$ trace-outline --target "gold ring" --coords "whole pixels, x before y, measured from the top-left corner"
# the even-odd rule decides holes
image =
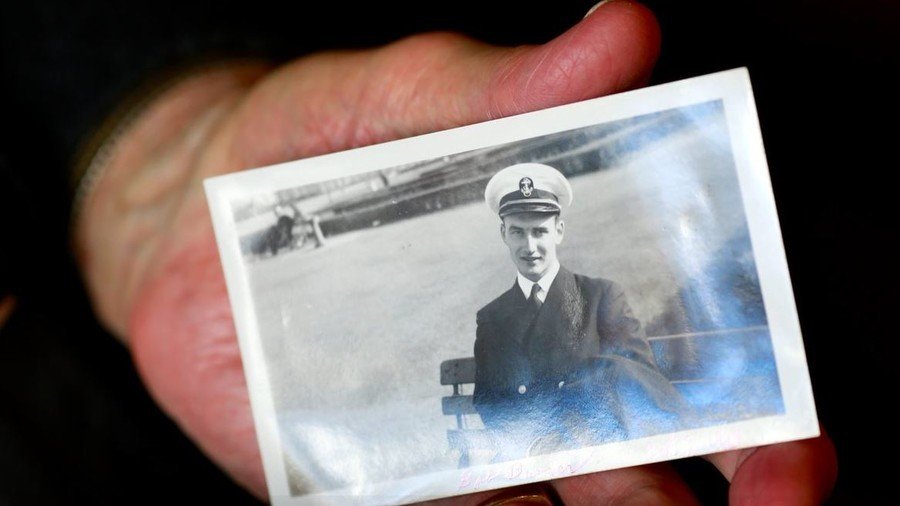
[[[514,506],[518,505],[537,506],[562,506],[562,504],[558,499],[554,490],[547,484],[530,484],[504,490],[481,503],[479,506]]]

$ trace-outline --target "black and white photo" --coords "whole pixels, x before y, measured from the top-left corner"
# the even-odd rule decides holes
[[[814,436],[819,430],[747,71],[736,70],[409,139],[208,179],[206,187],[235,318],[271,498],[275,504],[391,504],[412,502],[552,478]]]

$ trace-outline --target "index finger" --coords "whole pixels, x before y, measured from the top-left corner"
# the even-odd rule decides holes
[[[829,496],[837,477],[837,458],[833,443],[824,431],[816,438],[712,454],[705,457],[730,481],[729,504],[790,504],[797,505],[820,504]]]

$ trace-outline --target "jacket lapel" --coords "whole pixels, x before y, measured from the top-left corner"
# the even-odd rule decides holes
[[[499,327],[507,330],[502,334],[511,338],[517,346],[521,346],[526,332],[533,320],[533,315],[530,314],[530,308],[517,282],[514,281],[513,285],[508,291],[503,294],[503,299],[496,317]]]
[[[583,337],[586,319],[584,313],[587,307],[587,303],[577,285],[574,275],[569,271],[561,267],[549,290],[545,301],[525,336],[524,343],[529,352],[541,353],[541,350],[556,349],[567,349],[572,341]]]

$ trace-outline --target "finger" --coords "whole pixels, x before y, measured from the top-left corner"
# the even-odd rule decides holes
[[[222,172],[269,164],[459,126],[618,92],[645,83],[659,52],[659,29],[653,14],[635,1],[615,0],[605,4],[569,30],[547,44],[514,48],[495,48],[458,35],[444,33],[415,36],[377,50],[322,54],[298,60],[266,80],[242,105],[220,139],[223,156],[206,164],[210,170]]]
[[[669,466],[663,463],[643,466],[626,468],[556,480],[552,483],[565,504],[571,506],[608,504],[625,505],[643,505],[647,504],[662,505],[689,505],[698,503],[691,491],[676,472]]]
[[[421,506],[551,506],[555,504],[551,497],[553,492],[548,483],[536,483],[516,486],[504,489],[483,492],[461,496],[452,497],[417,503]]]
[[[14,297],[10,295],[0,295],[0,329],[2,329],[7,320],[11,317],[16,305],[16,301]]]
[[[134,361],[150,392],[158,403],[201,448],[237,481],[263,499],[267,494],[241,359],[221,267],[211,229],[195,241],[185,244],[171,259],[162,273],[148,282],[140,293],[129,323]]]
[[[627,1],[613,1],[604,4],[567,32],[550,42],[541,46],[519,49],[500,57],[502,61],[493,75],[487,104],[492,117],[506,116],[623,91],[643,84],[648,80],[659,52],[660,38],[658,26],[652,13],[638,3]],[[475,120],[489,119],[479,117]]]
[[[834,445],[824,432],[817,438],[715,454],[707,457],[730,482],[729,497],[731,504],[778,504],[809,505],[820,504],[828,497],[835,483],[837,472],[837,461]]]

